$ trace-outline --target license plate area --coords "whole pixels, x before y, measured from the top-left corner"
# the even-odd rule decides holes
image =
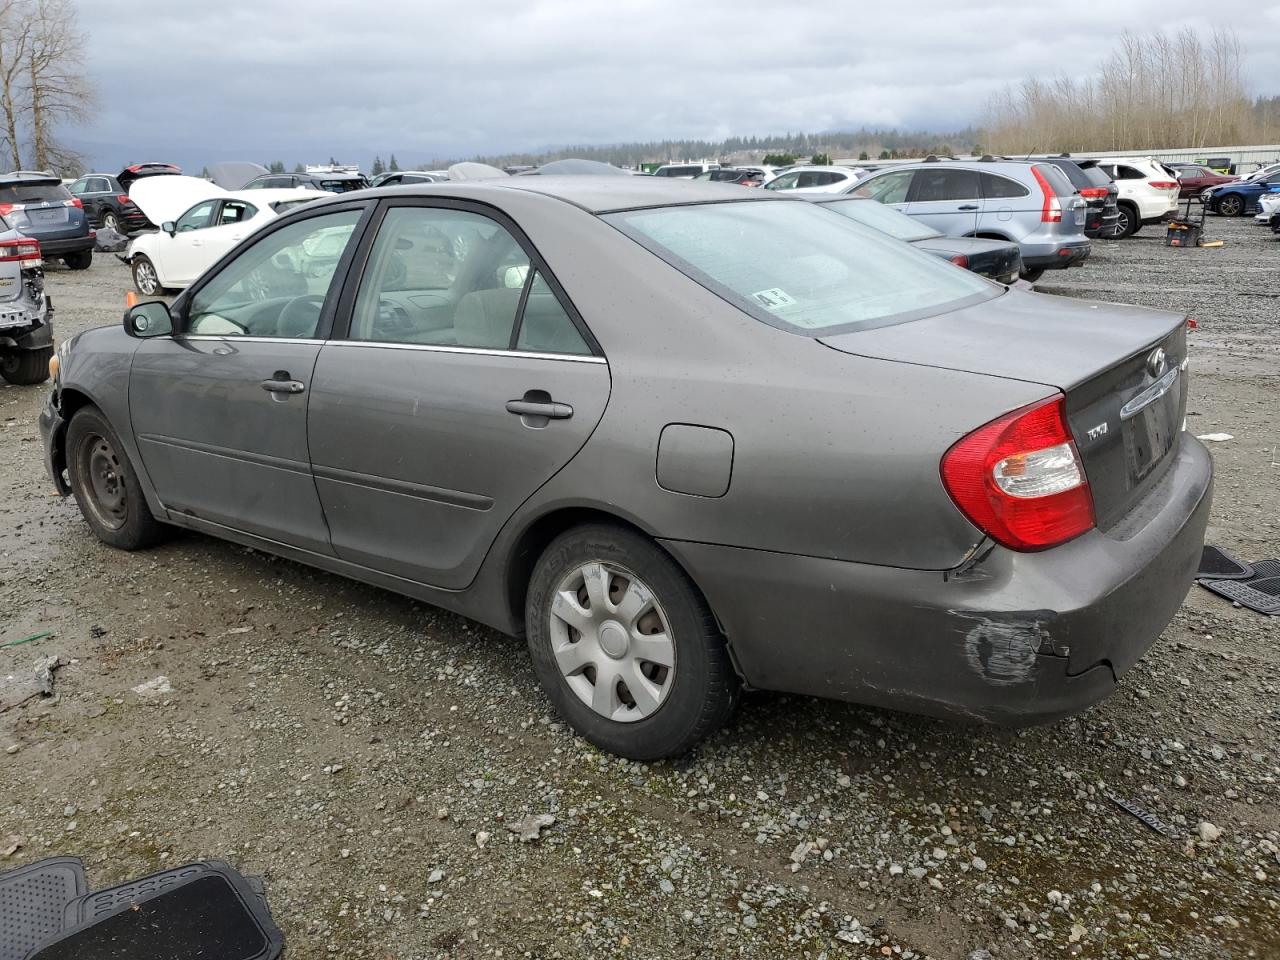
[[[1180,401],[1181,385],[1175,381],[1162,396],[1149,403],[1122,422],[1122,429],[1127,473],[1130,489],[1140,484],[1172,449],[1181,429]]]

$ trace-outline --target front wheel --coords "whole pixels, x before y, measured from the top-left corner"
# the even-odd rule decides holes
[[[163,287],[160,282],[155,266],[148,258],[142,255],[137,255],[132,262],[132,272],[135,285],[140,292],[147,296],[154,296],[163,293]]]
[[[1237,195],[1228,195],[1219,200],[1217,206],[1217,212],[1223,216],[1232,217],[1241,215],[1244,211],[1245,204],[1243,198]]]
[[[1046,270],[1042,269],[1025,269],[1019,274],[1020,278],[1030,283],[1038,282],[1043,276]]]
[[[41,383],[49,378],[49,362],[54,352],[54,348],[50,346],[31,350],[17,350],[0,355],[0,377],[11,384],[18,385],[33,385]]]
[[[83,270],[87,269],[91,266],[93,254],[92,250],[88,250],[69,255],[63,259],[68,268],[72,270]]]
[[[684,753],[725,723],[736,704],[739,687],[723,638],[704,598],[670,557],[649,539],[624,528],[601,524],[575,528],[552,541],[536,564],[526,602],[526,631],[535,673],[560,713],[581,734],[601,748],[633,760],[652,760]]]
[[[166,527],[154,518],[147,504],[135,471],[118,437],[100,410],[91,405],[78,410],[67,427],[66,462],[71,488],[82,514],[95,535],[103,542],[123,550],[134,550],[151,545],[163,538]]]

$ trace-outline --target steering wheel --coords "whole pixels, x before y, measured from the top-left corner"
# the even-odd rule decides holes
[[[320,318],[325,297],[323,295],[309,294],[293,298],[282,308],[277,320],[277,335],[285,337],[310,337],[314,336]]]

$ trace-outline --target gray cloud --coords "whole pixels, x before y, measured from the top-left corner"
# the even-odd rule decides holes
[[[317,162],[331,155],[364,163],[394,151],[403,165],[441,157],[567,144],[815,130],[872,125],[955,130],[976,119],[990,93],[1027,75],[1088,75],[1126,29],[1137,32],[1221,23],[1237,27],[1248,52],[1250,78],[1256,90],[1280,91],[1280,5],[1176,0],[1067,0],[1062,7],[997,0],[916,0],[912,4],[786,4],[770,0],[487,0],[479,3],[239,0],[204,3],[134,0],[125,5],[94,2],[79,6],[101,100],[93,121],[74,135],[102,167],[132,159],[174,159],[189,166],[230,158]]]

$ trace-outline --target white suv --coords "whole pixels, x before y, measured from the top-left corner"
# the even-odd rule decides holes
[[[764,189],[776,191],[788,191],[800,193],[842,193],[849,189],[868,172],[863,169],[833,166],[802,165],[792,167],[764,184]]]
[[[1096,161],[1098,167],[1114,180],[1119,190],[1118,204],[1120,216],[1117,225],[1117,238],[1132,236],[1145,224],[1159,223],[1172,217],[1178,206],[1179,182],[1175,172],[1154,158],[1125,157],[1121,158],[1101,158]]]

